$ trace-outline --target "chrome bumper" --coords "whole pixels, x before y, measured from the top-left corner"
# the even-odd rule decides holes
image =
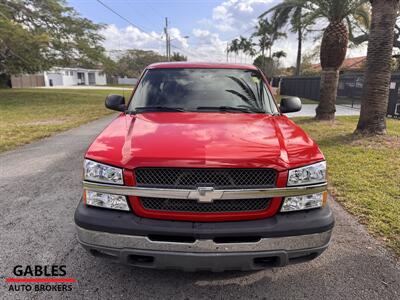
[[[320,233],[305,235],[270,238],[262,238],[256,242],[234,243],[216,243],[212,240],[197,240],[192,243],[175,242],[153,241],[145,236],[135,236],[119,234],[88,230],[77,226],[78,238],[81,243],[89,245],[93,245],[118,249],[133,249],[142,250],[201,253],[212,253],[260,251],[272,251],[281,250],[288,251],[315,248],[326,246],[330,240],[332,230]]]
[[[161,269],[176,269],[186,271],[198,271],[203,270],[218,272],[229,270],[257,270],[272,267],[281,267],[290,264],[309,261],[319,256],[329,245],[332,230],[306,235],[270,238],[263,238],[253,243],[216,243],[212,240],[197,240],[192,243],[151,241],[148,237],[117,234],[87,230],[77,226],[79,240],[83,247],[95,256],[111,259],[124,264],[139,267]]]
[[[150,197],[180,199],[192,199],[197,200],[200,202],[211,202],[215,200],[253,199],[261,198],[285,197],[306,195],[318,193],[325,191],[327,188],[327,184],[325,183],[307,186],[290,187],[280,188],[256,189],[215,190],[211,189],[203,190],[199,187],[197,190],[183,189],[143,188],[145,187],[121,186],[83,181],[83,188],[89,190],[97,192],[129,196]]]

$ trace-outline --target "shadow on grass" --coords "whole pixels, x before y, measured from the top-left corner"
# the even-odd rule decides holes
[[[295,119],[296,124],[303,128],[321,147],[327,146],[328,147],[332,147],[341,145],[346,146],[371,148],[372,149],[382,149],[384,148],[391,149],[400,147],[400,136],[390,134],[383,136],[372,136],[356,134],[354,133],[356,125],[352,119],[345,117],[339,120],[338,119],[332,122],[326,121],[316,121],[314,118],[304,117]]]

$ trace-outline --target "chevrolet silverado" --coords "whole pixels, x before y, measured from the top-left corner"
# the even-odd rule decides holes
[[[95,139],[85,154],[83,176],[83,195],[74,215],[79,242],[93,255],[111,259],[134,266],[191,271],[253,270],[309,261],[317,257],[328,247],[334,222],[327,200],[326,164],[324,157],[316,143],[300,128],[284,114],[301,110],[300,98],[290,97],[284,98],[277,104],[264,74],[254,66],[234,64],[184,63],[155,63],[146,68],[128,101],[121,95],[108,95],[105,106],[121,113]]]

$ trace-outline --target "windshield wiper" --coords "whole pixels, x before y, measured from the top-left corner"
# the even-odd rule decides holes
[[[265,113],[264,111],[256,109],[249,107],[243,107],[225,106],[220,106],[216,107],[210,106],[201,106],[196,108],[198,109],[196,110],[214,110],[230,112],[235,112],[254,113]]]
[[[184,112],[185,110],[185,109],[178,107],[159,106],[146,106],[142,107],[136,107],[133,112],[134,113],[146,112],[155,111],[159,111]]]

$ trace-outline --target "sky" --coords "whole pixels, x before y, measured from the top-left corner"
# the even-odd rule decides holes
[[[111,53],[119,53],[115,50],[137,49],[154,50],[165,54],[165,37],[164,33],[165,17],[169,19],[169,31],[171,38],[171,51],[183,54],[191,61],[204,61],[223,62],[227,61],[226,52],[227,42],[242,35],[246,37],[250,36],[257,21],[258,16],[281,1],[281,0],[178,0],[171,1],[163,0],[100,0],[123,17],[118,16],[103,6],[96,0],[68,0],[68,4],[76,9],[81,15],[98,23],[103,23],[106,27],[100,32],[105,36],[104,47]],[[284,66],[290,66],[295,64],[297,48],[296,36],[290,32],[287,27],[282,29],[289,36],[275,43],[273,51],[284,50],[287,54],[286,59],[282,62]],[[229,62],[235,62],[251,63],[252,59],[243,55],[237,56],[231,53],[228,58]],[[348,58],[366,54],[366,47],[359,47],[348,51]],[[312,51],[316,43],[311,36],[304,44],[304,53]]]

